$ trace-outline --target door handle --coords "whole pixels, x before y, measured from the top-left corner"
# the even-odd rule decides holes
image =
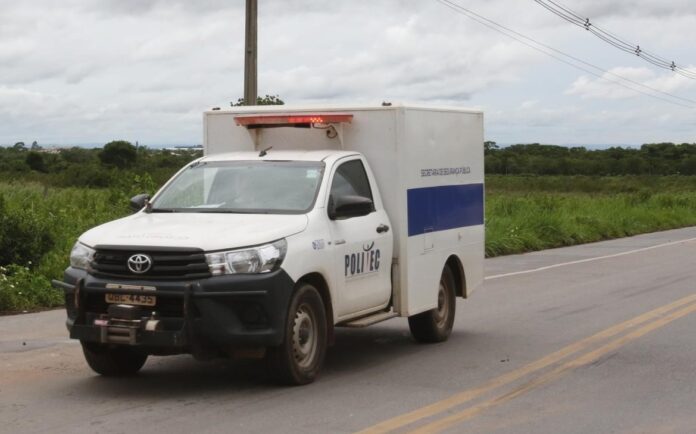
[[[335,240],[334,243],[336,245],[341,245],[346,243],[347,242],[343,239],[338,239],[340,240]]]
[[[376,229],[377,233],[385,233],[389,231],[389,226],[388,226],[384,224],[380,224]]]

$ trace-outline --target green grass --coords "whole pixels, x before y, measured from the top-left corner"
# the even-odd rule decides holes
[[[486,177],[486,193],[490,196],[513,193],[595,193],[608,194],[648,192],[653,193],[691,193],[696,192],[696,176],[607,176],[603,177],[595,176],[532,176],[490,175]]]
[[[71,188],[54,189],[35,184],[18,185],[10,184],[0,184],[0,193],[4,198],[10,212],[20,209],[39,216],[49,227],[55,239],[55,246],[46,253],[34,269],[38,273],[51,278],[60,277],[67,264],[68,253],[79,235],[88,229],[105,222],[128,214],[128,200],[126,194],[118,190],[110,190]]]
[[[78,236],[89,228],[127,214],[127,194],[120,190],[107,190],[72,188],[55,189],[36,184],[0,184],[0,194],[3,198],[8,213],[18,213],[34,217],[42,223],[41,227],[50,232],[54,241],[51,249],[45,252],[38,263],[16,264],[9,265],[0,270],[0,312],[14,312],[58,306],[62,304],[62,293],[50,287],[50,279],[62,277],[63,271],[68,264],[68,256],[71,248]]]
[[[696,177],[675,176],[657,177],[553,177],[491,176],[486,178],[486,256],[495,256],[584,243],[667,229],[696,225]],[[0,184],[0,193],[8,212],[25,213],[41,223],[40,227],[50,231],[54,243],[38,263],[6,265],[0,271],[0,312],[14,312],[62,305],[62,293],[50,287],[50,278],[60,278],[67,264],[70,249],[79,235],[89,228],[128,214],[128,197],[142,191],[152,191],[151,180],[136,178],[117,189],[50,188],[37,184]]]
[[[486,256],[495,256],[532,251],[629,236],[644,233],[696,225],[696,176],[630,176],[608,177],[573,176],[509,176],[495,175],[486,177]]]

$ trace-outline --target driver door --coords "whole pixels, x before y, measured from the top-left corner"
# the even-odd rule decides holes
[[[389,220],[384,208],[376,209],[370,183],[363,163],[360,157],[340,162],[333,174],[329,198],[329,210],[338,196],[342,195],[366,197],[373,201],[373,209],[369,214],[361,216],[329,220],[332,247],[334,282],[336,282],[340,301],[337,305],[336,313],[340,317],[357,313],[385,305],[391,296],[392,233],[388,230]]]

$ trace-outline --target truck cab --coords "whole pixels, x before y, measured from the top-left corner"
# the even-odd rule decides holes
[[[251,353],[265,357],[272,375],[287,384],[303,384],[313,381],[320,370],[328,346],[334,342],[334,327],[363,327],[398,316],[408,317],[413,337],[420,342],[446,341],[453,327],[457,297],[468,297],[482,281],[483,243],[482,118],[479,112],[398,107],[321,109],[291,108],[212,110],[204,114],[205,156],[185,166],[152,197],[144,194],[131,199],[135,214],[86,231],[75,244],[63,281],[53,283],[65,290],[70,336],[81,341],[88,365],[103,376],[137,373],[149,355],[189,353],[200,358]]]

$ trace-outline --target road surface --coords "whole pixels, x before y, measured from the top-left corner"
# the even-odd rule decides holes
[[[410,339],[406,320],[399,318],[362,330],[338,329],[336,346],[329,351],[323,375],[313,385],[285,389],[272,384],[257,361],[198,363],[188,356],[152,357],[136,378],[111,379],[95,376],[84,363],[79,345],[67,339],[63,311],[0,317],[0,432],[205,433],[279,433],[422,432],[482,433],[696,433],[696,227],[592,244],[486,260],[487,284],[468,300],[458,300],[456,325],[448,343],[421,346]]]

